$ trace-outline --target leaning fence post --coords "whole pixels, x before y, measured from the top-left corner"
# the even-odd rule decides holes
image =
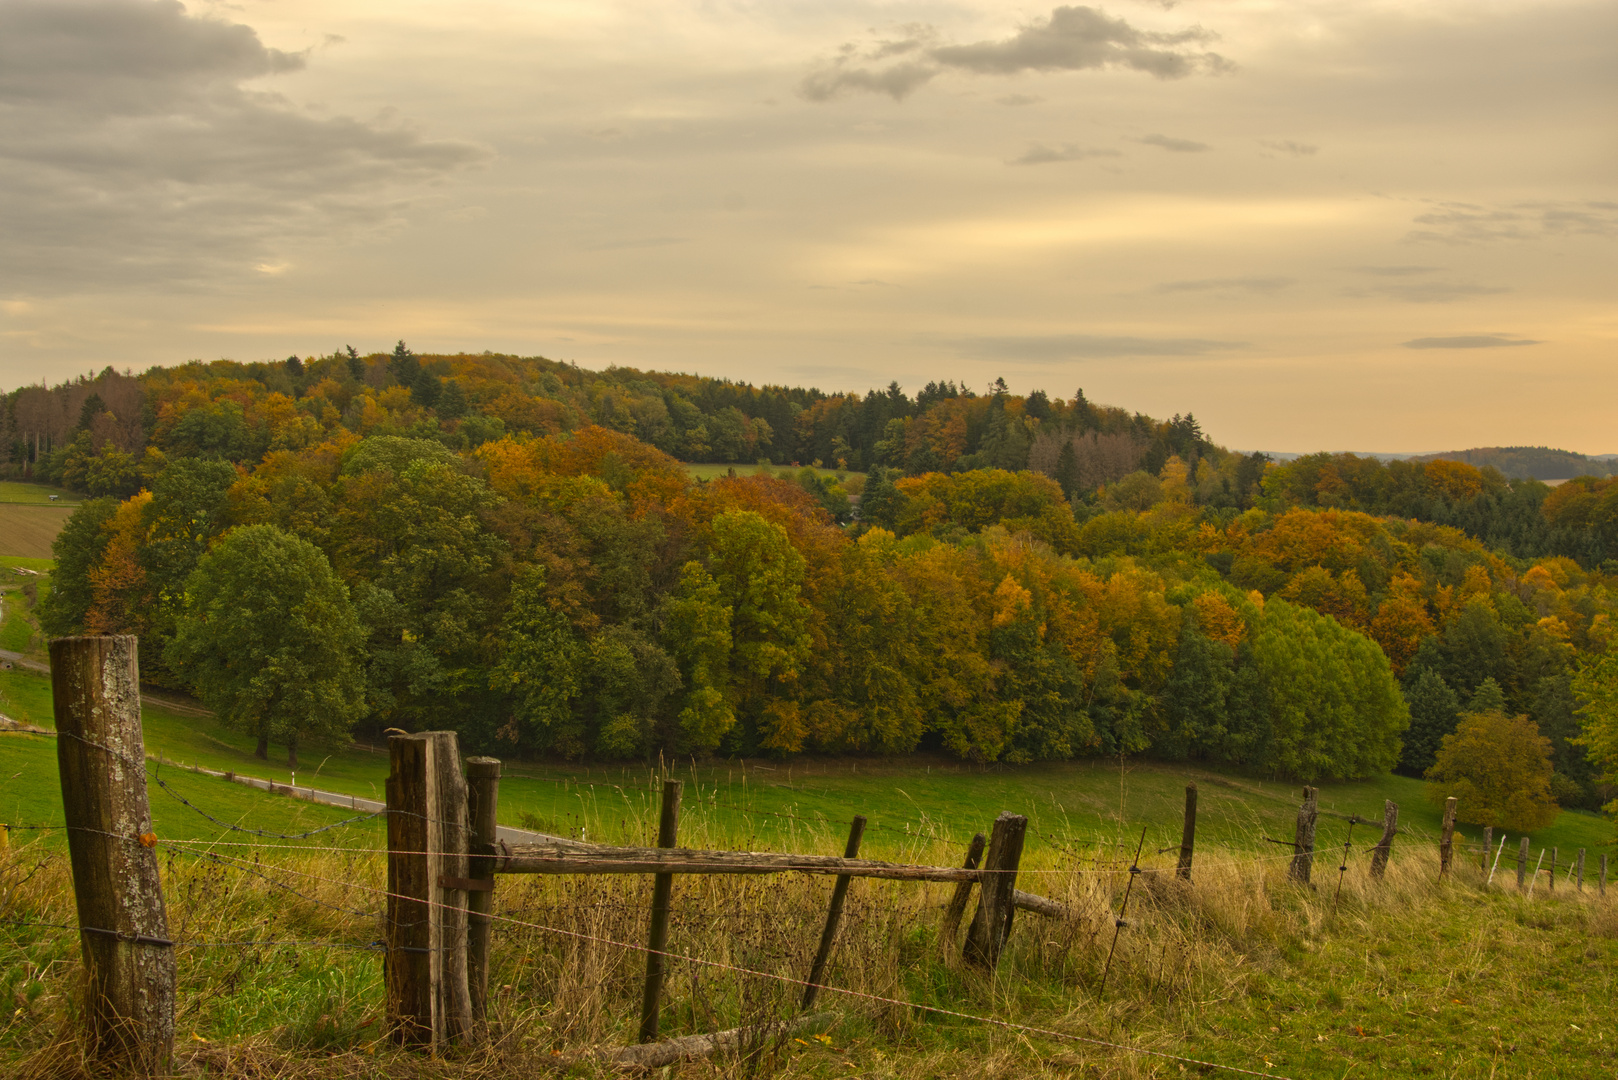
[[[467,893],[468,921],[467,975],[473,1021],[482,1022],[486,1019],[490,945],[495,879],[492,852],[497,841],[497,817],[498,789],[502,766],[500,760],[489,757],[470,757],[465,761],[468,787],[469,858],[467,874],[471,888]]]
[[[391,771],[386,784],[389,850],[386,943],[387,1016],[395,1039],[404,1044],[437,1048],[465,1037],[472,1027],[467,965],[466,859],[467,843],[467,799],[455,732],[426,732],[389,738]]]
[[[87,1056],[102,1063],[119,1062],[128,1073],[168,1073],[172,1059],[176,959],[168,931],[148,804],[140,707],[137,637],[130,635],[57,638],[49,645],[59,768],[85,973]]]
[[[1307,885],[1310,880],[1318,814],[1318,789],[1306,786],[1303,793],[1304,800],[1297,814],[1294,848],[1294,856],[1289,866],[1289,876],[1294,880]]]
[[[1493,845],[1493,826],[1485,826],[1484,833],[1483,851],[1480,860],[1480,870],[1488,868],[1489,851]]]
[[[1524,888],[1527,870],[1527,856],[1529,852],[1529,837],[1525,836],[1521,838],[1517,867],[1517,884],[1520,891]]]
[[[1440,845],[1440,857],[1441,861],[1440,874],[1441,878],[1449,876],[1453,852],[1453,840],[1458,800],[1452,796],[1446,799],[1444,811]]]
[[[1393,840],[1397,832],[1398,808],[1396,803],[1385,800],[1384,825],[1384,832],[1373,852],[1370,868],[1371,877],[1379,880],[1383,878],[1391,851]]]
[[[1554,892],[1557,864],[1558,849],[1554,846],[1550,848],[1550,861],[1548,890]]]
[[[1182,837],[1176,874],[1178,878],[1189,881],[1191,877],[1194,848],[1198,791],[1196,783],[1189,783],[1185,790],[1185,804]]]
[[[814,959],[801,1004],[803,1011],[811,1008],[817,996],[823,971],[829,959],[839,926],[847,892],[851,878],[847,875],[837,875],[826,921],[817,953]],[[866,821],[864,815],[854,815],[843,857],[850,859],[857,858]]]
[[[657,873],[655,877],[648,940],[647,964],[643,996],[639,1041],[643,1043],[654,1041],[658,1036],[661,992],[667,967],[665,953],[673,877],[673,873]],[[682,784],[677,780],[665,780],[663,785],[658,840],[659,848],[673,848],[677,846],[678,821]]]
[[[980,880],[979,904],[968,930],[962,957],[970,963],[991,970],[997,965],[1000,952],[1010,933],[1015,908],[1014,899],[1017,875],[1024,843],[1027,820],[1025,816],[1002,812],[994,822]]]
[[[939,937],[940,947],[946,957],[952,952],[959,925],[970,897],[973,881],[969,879],[958,882],[946,909]],[[971,841],[962,867],[968,870],[978,869],[985,845],[985,836],[981,833],[975,833]]]

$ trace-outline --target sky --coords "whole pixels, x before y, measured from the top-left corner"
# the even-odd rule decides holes
[[[982,391],[993,379],[1164,416],[1192,411],[1215,440],[1236,449],[1419,452],[1483,445],[1549,445],[1590,453],[1618,453],[1618,4],[1572,0],[1194,0],[1063,6],[921,0],[659,0],[655,3],[381,0],[0,0],[0,389],[114,367],[360,351],[499,352],[843,390],[950,379]]]

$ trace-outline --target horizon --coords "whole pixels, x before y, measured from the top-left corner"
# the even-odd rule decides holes
[[[1163,416],[1190,412],[1231,446],[1543,446],[1610,454],[1615,344],[1611,119],[1618,83],[1603,43],[1618,37],[1618,9],[1597,2],[1277,5],[1150,2],[1020,8],[914,0],[801,7],[417,3],[123,0],[0,0],[0,179],[11,196],[0,210],[0,385],[52,382],[109,364],[138,370],[200,358],[274,359],[402,338],[424,354],[467,348],[792,385],[986,384],[994,378]]]

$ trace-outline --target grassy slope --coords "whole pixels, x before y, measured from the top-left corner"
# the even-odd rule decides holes
[[[75,507],[81,502],[83,497],[66,489],[41,484],[11,481],[0,481],[0,503],[9,504],[38,505],[55,505],[69,507]],[[50,496],[57,496],[54,504]]]
[[[684,467],[696,478],[702,480],[710,480],[726,476],[733,470],[739,476],[747,476],[766,470],[760,466],[744,463],[727,464],[705,463],[684,463]],[[790,479],[800,470],[789,465],[769,466],[767,471],[777,476]],[[837,470],[823,468],[817,470],[822,477],[835,479],[838,475]],[[841,473],[846,477],[864,477],[866,473],[845,470]]]
[[[1147,851],[1178,844],[1185,782],[1199,783],[1198,840],[1207,848],[1269,849],[1262,836],[1291,839],[1298,786],[1169,764],[1083,761],[986,770],[949,762],[871,762],[834,760],[768,764],[742,763],[675,768],[687,781],[686,826],[755,836],[760,846],[785,846],[805,824],[795,818],[837,822],[863,812],[873,825],[867,842],[875,852],[907,848],[918,833],[945,840],[932,857],[952,862],[967,839],[1005,808],[1030,815],[1031,845],[1093,851],[1096,842],[1137,842],[1142,826],[1148,826]],[[535,766],[512,762],[501,785],[500,820],[602,840],[641,839],[655,785],[651,767]],[[148,701],[143,710],[147,750],[177,763],[290,781],[284,759],[265,762],[251,757],[252,741],[209,718],[186,715]],[[1438,832],[1439,813],[1425,801],[1420,781],[1387,775],[1362,781],[1321,784],[1321,807],[1330,813],[1380,819],[1384,798],[1400,804],[1402,830],[1411,841],[1424,842]],[[387,770],[386,754],[378,750],[351,748],[329,752],[307,750],[297,780],[342,793],[380,798]],[[49,681],[40,674],[0,671],[1,711],[42,727],[52,726]],[[1533,834],[1532,845],[1598,849],[1612,841],[1612,826],[1596,815],[1564,811],[1552,826]],[[1321,847],[1342,842],[1347,823],[1327,816],[1320,826]],[[1375,827],[1357,826],[1356,839],[1371,840]],[[7,766],[6,746],[0,742],[0,771]],[[1462,834],[1474,840],[1482,831],[1467,826]]]

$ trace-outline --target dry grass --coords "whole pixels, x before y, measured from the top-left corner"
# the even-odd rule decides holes
[[[1358,851],[1336,899],[1337,859],[1330,851],[1317,859],[1315,890],[1285,880],[1285,859],[1249,852],[1207,852],[1189,885],[1165,873],[1140,876],[1105,990],[1099,985],[1129,875],[1111,850],[1081,857],[1045,850],[1026,864],[1021,887],[1065,901],[1072,917],[1051,921],[1021,912],[999,971],[990,979],[939,953],[936,928],[951,886],[856,880],[828,984],[888,1002],[824,991],[820,1003],[842,1017],[828,1032],[769,1038],[746,1053],[677,1067],[668,1075],[818,1077],[1181,1076],[1182,1063],[976,1023],[916,1007],[996,1017],[1075,1035],[1300,1077],[1400,1075],[1487,1076],[1505,1060],[1520,1066],[1499,1075],[1610,1076],[1618,1037],[1608,1016],[1618,916],[1612,900],[1559,887],[1526,900],[1498,887],[1485,893],[1474,865],[1439,884],[1435,854],[1412,846],[1398,850],[1384,882],[1370,881]],[[487,1077],[544,1072],[579,1048],[634,1041],[645,954],[616,944],[643,942],[651,882],[643,877],[503,877],[491,981],[489,1041],[440,1061],[394,1049],[383,1031],[380,958],[375,952],[266,945],[181,950],[177,1069],[183,1073],[252,1077]],[[819,932],[832,882],[822,877],[691,877],[677,879],[670,950],[698,961],[673,961],[662,1028],[671,1036],[755,1023],[792,1014]],[[164,869],[172,936],[183,941],[378,941],[385,862],[370,852],[219,848],[224,865],[170,851]],[[72,1037],[78,953],[72,933],[12,930],[0,946],[1,989],[16,1011],[0,1032],[0,1060],[18,1080],[67,1080],[85,1075]],[[73,923],[73,903],[65,854],[35,845],[12,850],[0,872],[0,918]],[[960,855],[919,837],[874,855],[953,863]],[[719,835],[695,815],[684,839],[693,846],[746,847],[747,838]],[[805,824],[792,849],[833,852],[843,841],[830,828]],[[643,840],[651,822],[628,819],[617,830],[623,840]],[[574,1075],[604,1073],[602,1066],[574,1064]]]
[[[9,503],[0,503],[0,556],[16,556],[47,559],[52,557],[51,544],[74,511],[72,507],[22,505]]]

